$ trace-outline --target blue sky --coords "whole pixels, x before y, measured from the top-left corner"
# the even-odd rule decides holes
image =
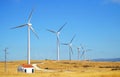
[[[69,42],[75,33],[77,35],[73,41],[73,47],[74,54],[72,55],[72,59],[76,60],[77,58],[77,50],[74,46],[79,46],[81,43],[85,48],[89,49],[93,49],[92,50],[86,53],[86,55],[87,59],[104,58],[116,58],[120,57],[120,5],[120,0],[0,0],[0,20],[1,24],[0,29],[1,27],[0,34],[0,60],[4,60],[4,54],[3,49],[8,46],[8,60],[25,60],[27,56],[27,27],[17,29],[13,30],[10,29],[11,27],[18,26],[27,22],[28,17],[32,8],[34,7],[35,9],[33,13],[31,22],[33,25],[33,27],[39,36],[41,38],[38,40],[31,31],[31,59],[56,59],[56,36],[49,32],[45,30],[47,29],[57,30],[67,21],[67,25],[62,29],[60,36],[60,41],[63,42]],[[68,47],[66,46],[62,46],[61,44],[60,51],[60,58],[61,60],[66,59],[68,59]]]

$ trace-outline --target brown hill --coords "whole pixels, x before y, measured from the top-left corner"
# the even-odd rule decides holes
[[[22,64],[24,64],[27,62],[25,61],[19,61],[7,62],[7,72],[4,72],[4,62],[0,62],[0,69],[1,67],[0,73],[0,77],[27,77],[25,76],[32,77],[40,77],[38,76],[45,77],[69,77],[67,76],[72,77],[120,77],[120,62],[100,62],[84,61],[69,61],[65,60],[59,61],[45,60],[41,61],[41,60],[39,61],[35,60],[30,62],[32,63],[30,64],[37,64],[41,69],[45,69],[43,70],[36,70],[34,74],[27,74],[19,72],[17,72],[17,67]]]

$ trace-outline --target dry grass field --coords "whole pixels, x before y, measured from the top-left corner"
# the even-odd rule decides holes
[[[47,60],[41,61],[42,60],[38,61],[32,61],[31,64],[36,64],[41,68],[45,70],[35,70],[35,73],[31,74],[21,73],[23,72],[17,72],[17,68],[20,64],[24,64],[27,62],[25,61],[19,61],[7,62],[7,72],[4,72],[4,62],[0,62],[0,77],[120,77],[120,62],[100,62],[84,61],[58,61],[60,62],[56,61]]]

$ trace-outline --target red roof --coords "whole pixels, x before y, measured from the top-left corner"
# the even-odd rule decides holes
[[[32,68],[34,67],[30,64],[23,64],[22,67],[27,68]]]

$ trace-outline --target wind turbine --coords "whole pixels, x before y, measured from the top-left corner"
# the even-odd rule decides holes
[[[81,45],[82,52],[81,57],[85,56],[84,57],[84,60],[86,60],[86,55],[85,54],[86,52],[92,50],[90,49],[86,49]]]
[[[80,58],[80,47],[77,47],[78,55],[78,61]]]
[[[27,26],[28,28],[28,44],[27,57],[27,63],[30,64],[30,30],[34,33],[37,38],[39,39],[38,35],[37,34],[33,28],[31,22],[31,20],[32,14],[34,10],[33,8],[28,18],[28,22],[22,25],[16,27],[10,28],[13,29],[19,28]]]
[[[84,54],[85,54],[86,51],[85,50],[83,46],[81,46],[82,52],[81,57],[83,57],[83,55],[84,55],[84,59],[85,59],[85,55]]]
[[[74,40],[75,36],[75,34],[69,43],[62,43],[62,45],[67,45],[69,48],[69,60],[71,60],[71,54],[73,54],[72,45],[72,41]]]
[[[6,48],[4,49],[5,55],[5,73],[7,70],[7,52],[8,48]]]
[[[49,29],[47,29],[48,31],[53,33],[56,34],[57,40],[57,60],[59,61],[60,49],[60,39],[59,41],[60,32],[67,23],[66,23],[61,27],[60,27],[58,31],[54,31]]]

